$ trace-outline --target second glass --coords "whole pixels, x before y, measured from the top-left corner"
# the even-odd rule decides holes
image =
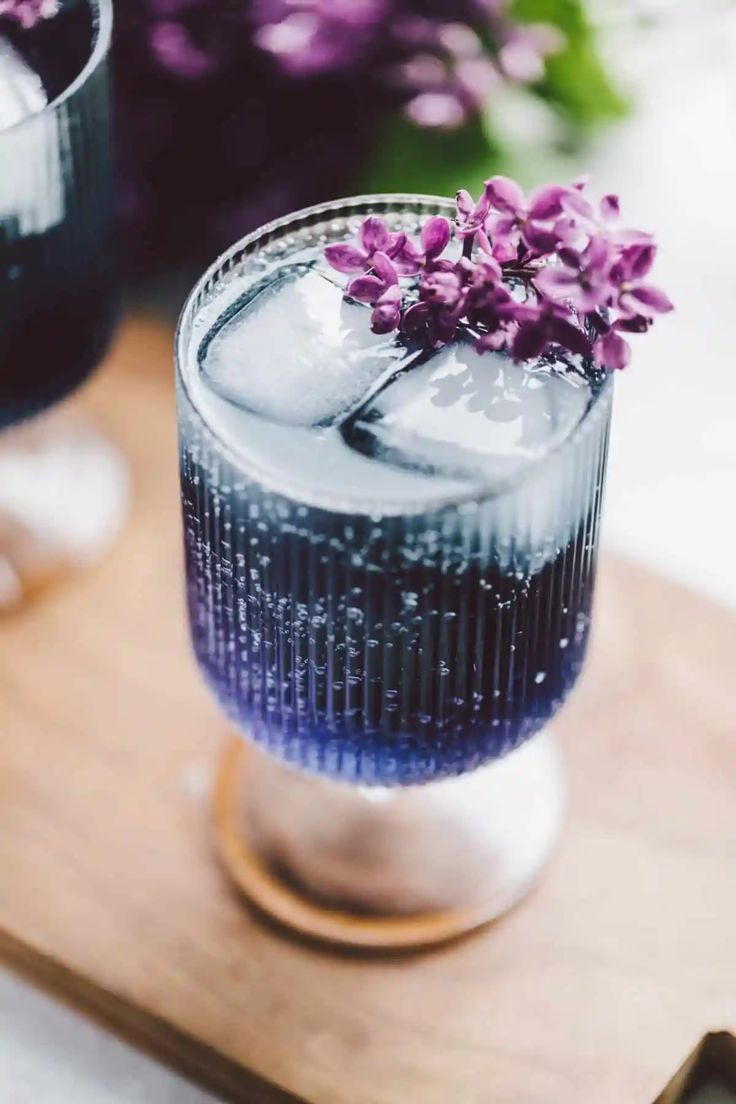
[[[109,91],[107,65],[112,29],[112,0],[63,0],[56,15],[24,30],[6,20],[0,30],[0,412],[0,611],[23,600],[29,592],[58,571],[95,558],[118,531],[127,497],[126,471],[115,450],[94,430],[76,416],[48,412],[88,377],[106,351],[115,316],[116,278],[113,229]]]

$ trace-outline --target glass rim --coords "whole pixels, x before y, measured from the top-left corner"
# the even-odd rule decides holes
[[[324,202],[297,210],[266,223],[242,237],[220,254],[197,280],[183,305],[176,327],[174,343],[176,375],[196,415],[226,455],[248,475],[251,468],[247,457],[241,454],[211,423],[192,392],[186,370],[190,360],[189,342],[196,309],[209,283],[225,272],[236,257],[244,257],[260,243],[266,244],[271,238],[300,224],[308,225],[322,216],[347,217],[376,210],[376,213],[408,213],[418,208],[417,212],[455,214],[455,203],[451,199],[430,194],[397,192],[393,193],[367,193]],[[483,500],[497,499],[529,480],[550,457],[575,447],[582,436],[589,432],[601,414],[602,402],[612,394],[614,372],[606,370],[602,384],[593,396],[590,405],[570,434],[546,453],[530,462],[520,477],[513,476],[490,488],[480,478],[474,489],[448,497],[429,508],[434,510],[478,499],[480,489]],[[249,477],[260,483],[264,482],[262,475],[250,473]],[[428,512],[423,505],[420,512]]]
[[[95,35],[92,47],[86,62],[75,78],[51,101],[39,110],[25,116],[10,126],[0,129],[0,142],[5,134],[19,131],[23,128],[31,125],[37,120],[57,111],[66,101],[70,99],[86,84],[89,79],[100,67],[108,55],[112,39],[113,21],[113,0],[85,0],[97,18],[93,28]]]

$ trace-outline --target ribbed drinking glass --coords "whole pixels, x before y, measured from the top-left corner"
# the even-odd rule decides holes
[[[235,246],[199,281],[183,313],[177,341],[181,473],[188,603],[196,660],[216,700],[251,748],[235,779],[232,750],[218,790],[218,830],[227,861],[250,897],[287,923],[339,941],[387,944],[421,942],[466,929],[503,911],[525,891],[538,873],[559,828],[564,796],[558,758],[547,729],[581,673],[590,625],[612,392],[609,374],[561,355],[518,366],[504,353],[477,355],[467,336],[440,351],[418,349],[399,337],[371,335],[367,308],[346,299],[321,258],[325,243],[350,239],[366,214],[380,214],[393,230],[415,231],[428,214],[452,215],[452,205],[434,198],[369,196],[303,211],[266,227]]]

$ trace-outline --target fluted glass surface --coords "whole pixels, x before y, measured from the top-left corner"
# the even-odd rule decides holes
[[[109,104],[107,63],[112,23],[111,0],[66,0],[59,14],[31,31],[0,33],[0,350],[0,428],[23,420],[63,397],[84,379],[101,358],[111,330],[114,300]]]
[[[203,336],[202,313],[234,278],[258,277],[270,261],[287,258],[296,246],[349,238],[366,212],[380,213],[395,227],[412,229],[429,213],[450,213],[442,201],[412,197],[369,197],[316,208],[271,225],[238,245],[205,276],[185,309],[178,337],[180,450],[188,602],[195,652],[204,675],[224,710],[245,733],[286,762],[342,780],[386,784],[423,782],[471,770],[510,751],[542,728],[559,708],[579,675],[588,639],[612,392],[610,379],[601,377],[585,414],[566,441],[507,485],[444,499],[430,505],[381,503],[381,463],[376,463],[375,485],[361,504],[347,485],[343,496],[291,493],[249,462],[234,436],[223,435],[198,400],[196,348]]]

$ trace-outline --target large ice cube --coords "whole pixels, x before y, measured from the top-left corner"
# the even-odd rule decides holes
[[[477,353],[468,339],[446,347],[395,378],[349,419],[342,429],[346,442],[365,455],[405,468],[448,477],[473,478],[502,482],[514,476],[520,469],[548,453],[571,433],[586,411],[591,397],[590,386],[581,374],[551,366],[515,364],[505,353]]]
[[[370,330],[369,308],[345,298],[340,288],[313,269],[300,265],[289,265],[260,283],[232,306],[203,345],[200,355],[201,371],[212,388],[223,397],[245,409],[283,424],[322,427],[333,423],[358,405],[379,379],[390,373],[412,355],[396,335],[376,336]]]
[[[60,222],[64,214],[64,194],[57,113],[42,111],[47,105],[47,96],[40,77],[11,44],[0,36],[0,129],[3,145],[3,170],[0,174],[0,220],[4,235],[10,239],[44,231]],[[29,116],[37,116],[26,126],[16,126]]]
[[[28,64],[9,41],[0,38],[0,130],[8,129],[30,115],[40,111],[47,105],[47,97],[40,77]]]

